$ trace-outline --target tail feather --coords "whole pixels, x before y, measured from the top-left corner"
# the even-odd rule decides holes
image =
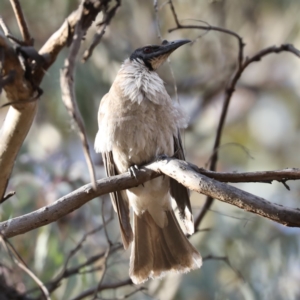
[[[182,231],[173,212],[174,211],[166,211],[168,223],[164,228],[160,228],[155,222],[149,213],[146,210],[142,215],[138,216],[134,213],[134,239],[130,261],[130,276],[134,283],[138,284],[143,282],[149,278],[155,278],[164,276],[166,272],[187,272],[193,269],[200,268],[202,263],[201,257],[197,250],[192,246]]]

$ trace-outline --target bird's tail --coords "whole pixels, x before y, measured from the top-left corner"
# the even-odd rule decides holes
[[[148,211],[145,211],[142,215],[138,216],[134,213],[134,241],[132,247],[130,261],[130,277],[135,284],[141,284],[149,278],[155,278],[164,276],[168,272],[185,273],[193,269],[200,268],[202,264],[202,258],[196,249],[191,245],[189,241],[183,233],[173,211],[166,211],[168,223],[164,228],[159,227],[154,221]]]

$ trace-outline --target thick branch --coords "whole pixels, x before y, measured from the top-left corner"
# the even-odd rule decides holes
[[[37,108],[37,101],[31,102],[33,95],[35,89],[30,82],[24,78],[24,71],[21,66],[16,53],[4,36],[0,32],[0,48],[5,49],[5,59],[3,65],[3,75],[7,74],[11,70],[16,70],[16,77],[12,84],[6,84],[4,88],[10,102],[15,102],[19,103],[24,100],[24,104],[20,104],[10,107],[1,130],[0,135],[0,199],[3,198],[6,188],[16,157],[23,142],[32,124]],[[62,49],[71,40],[75,25],[80,17],[78,10],[70,15],[60,28],[48,40],[40,50],[39,54],[43,56],[44,60],[44,65],[33,72],[31,80],[37,87],[42,80],[46,70],[50,67],[55,60],[58,54]],[[97,15],[100,11],[100,0],[86,0],[84,7],[85,17],[83,21],[85,30],[87,30]]]
[[[6,237],[12,237],[26,232],[56,221],[60,218],[77,209],[95,197],[115,191],[134,187],[160,175],[159,173],[163,173],[173,178],[192,190],[209,196],[272,220],[284,225],[292,227],[300,227],[300,210],[283,207],[229,185],[217,181],[199,173],[195,167],[186,162],[174,159],[165,159],[148,165],[137,171],[137,178],[131,177],[128,172],[120,175],[102,179],[97,181],[97,191],[93,190],[91,184],[86,185],[61,198],[50,205],[22,216],[0,223],[0,231]],[[289,179],[288,171],[293,179],[300,178],[300,170],[295,170],[289,169],[283,171],[284,175],[281,177],[285,180]],[[279,180],[277,172],[274,180]],[[243,175],[241,177],[243,182]],[[224,181],[228,181],[223,178]]]
[[[78,9],[69,15],[69,16],[62,25],[48,40],[40,50],[39,53],[45,57],[46,63],[44,69],[49,68],[56,59],[57,56],[63,48],[71,43],[75,27],[77,23],[81,16],[81,8],[79,7]],[[84,3],[84,7],[83,12],[84,16],[82,20],[83,26],[83,30],[86,31],[91,25],[94,20],[101,10],[102,6],[101,1],[97,0],[86,0]],[[39,70],[35,75],[37,79],[43,76],[44,70]]]
[[[300,210],[298,209],[287,208],[277,204],[272,203],[260,197],[251,194],[229,185],[222,183],[196,172],[193,166],[190,165],[186,162],[172,159],[167,162],[166,161],[158,166],[153,165],[147,167],[161,172],[173,178],[190,189],[235,206],[247,211],[254,213],[282,224],[291,227],[300,227]]]
[[[32,102],[25,105],[21,105],[14,107],[10,107],[4,123],[1,129],[0,134],[0,199],[3,198],[7,184],[14,162],[16,156],[22,143],[25,138],[30,127],[36,110],[36,102]],[[24,71],[14,50],[7,39],[0,33],[0,48],[4,50],[4,58],[2,70],[3,74],[1,75],[8,75],[11,70],[14,70],[14,80],[4,86],[7,96],[10,101],[25,101],[31,98],[33,91],[31,84],[24,78]]]

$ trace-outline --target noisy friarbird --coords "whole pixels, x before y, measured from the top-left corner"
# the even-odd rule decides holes
[[[187,119],[180,106],[172,101],[165,88],[163,81],[159,76],[156,71],[174,50],[191,41],[187,40],[178,40],[173,42],[163,41],[161,45],[152,45],[139,48],[133,52],[129,58],[124,61],[109,91],[101,100],[98,116],[99,129],[95,141],[95,150],[102,153],[105,168],[108,176],[120,174],[154,160],[162,155],[173,156],[184,160],[184,156],[179,129],[187,127]],[[201,267],[202,261],[200,254],[190,243],[185,234],[192,234],[194,230],[193,219],[188,190],[176,181],[166,176],[160,176],[131,189],[111,193],[111,200],[118,217],[123,244],[125,249],[133,242],[131,251],[129,275],[135,284],[141,284],[149,278],[156,278],[164,275],[168,272],[186,272]],[[179,211],[180,225],[172,206],[172,198],[176,203]],[[133,210],[133,231],[130,221],[130,206]]]

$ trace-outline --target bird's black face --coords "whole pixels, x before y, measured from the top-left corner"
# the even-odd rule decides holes
[[[168,57],[172,52],[181,46],[192,41],[188,40],[178,40],[169,42],[165,40],[164,40],[161,45],[151,45],[136,49],[131,55],[130,57],[130,61],[139,59],[142,60],[149,70],[156,70]]]

